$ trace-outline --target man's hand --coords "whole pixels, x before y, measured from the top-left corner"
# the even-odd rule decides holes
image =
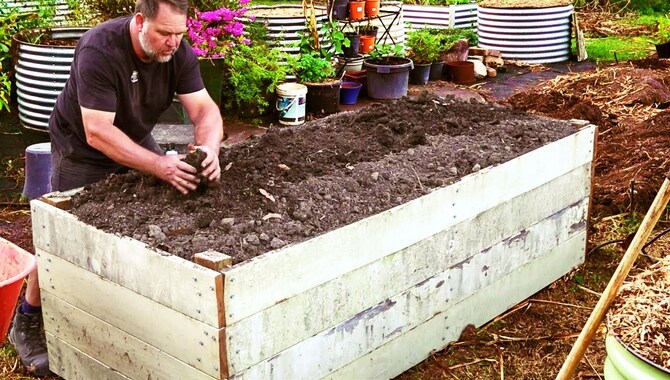
[[[196,189],[201,179],[196,174],[196,169],[181,160],[186,155],[167,155],[165,156],[159,156],[158,160],[156,160],[153,174],[159,178],[167,182],[173,186],[184,195]]]
[[[195,149],[199,149],[207,154],[206,158],[202,161],[202,167],[201,176],[206,179],[210,182],[215,182],[219,180],[221,175],[221,170],[218,155],[218,151],[215,151],[208,147],[203,145],[191,147]]]

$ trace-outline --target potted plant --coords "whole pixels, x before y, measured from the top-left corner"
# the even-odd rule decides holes
[[[407,34],[406,46],[410,49],[409,56],[412,60],[414,64],[414,68],[410,71],[410,79],[413,84],[427,84],[430,76],[431,67],[434,62],[438,61],[442,50],[441,40],[439,36],[428,29],[423,29],[417,29],[412,31]]]
[[[395,45],[385,44],[383,45],[376,45],[368,58],[364,59],[363,64],[367,71],[367,90],[368,96],[374,99],[398,99],[407,95],[409,72],[413,65],[412,60],[405,57],[405,53],[404,48],[400,45]]]
[[[287,73],[292,70],[292,57],[276,48],[270,48],[266,43],[256,42],[249,45],[243,44],[238,45],[231,51],[225,65],[221,108],[236,111],[241,117],[253,117],[266,115],[274,109],[269,105],[274,104],[275,91],[278,84],[285,80]]]
[[[220,106],[224,80],[224,59],[237,45],[244,44],[248,45],[250,41],[244,34],[244,24],[239,21],[246,14],[247,8],[231,9],[224,6],[215,10],[202,12],[195,10],[193,17],[189,17],[187,21],[187,35],[195,54],[200,58],[200,71],[207,90],[214,101]],[[241,0],[239,4],[245,4],[247,0]]]
[[[339,108],[339,99],[341,80],[335,78],[336,71],[333,65],[334,54],[342,54],[342,48],[349,46],[350,42],[339,28],[337,22],[328,22],[323,25],[319,34],[313,18],[309,17],[309,9],[305,13],[308,32],[302,34],[300,45],[300,56],[297,62],[295,74],[299,82],[307,86],[307,102],[306,111],[315,114],[329,114],[337,112]],[[322,46],[319,38],[320,34],[324,35],[326,40],[330,42],[331,47],[327,48]]]

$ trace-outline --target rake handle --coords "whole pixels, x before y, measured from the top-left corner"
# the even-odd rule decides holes
[[[580,362],[605,315],[615,298],[619,289],[626,278],[640,252],[670,200],[670,180],[666,177],[660,189],[617,268],[586,323],[562,366],[556,378],[558,380],[568,380]]]

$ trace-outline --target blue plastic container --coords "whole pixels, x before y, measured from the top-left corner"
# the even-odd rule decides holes
[[[340,96],[340,103],[347,105],[356,104],[362,85],[361,83],[350,81],[345,81],[341,83]]]
[[[32,200],[52,191],[50,181],[52,169],[51,164],[51,147],[49,142],[29,145],[25,151],[25,181],[23,191],[23,195]]]
[[[363,64],[367,71],[367,90],[369,98],[385,100],[394,99],[399,99],[407,95],[410,69],[414,67],[411,59],[405,58],[395,58],[396,64],[378,64],[370,63],[368,59],[364,60]]]

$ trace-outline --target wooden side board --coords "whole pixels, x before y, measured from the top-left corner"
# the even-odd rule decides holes
[[[46,336],[48,343],[49,366],[52,371],[64,379],[73,380],[88,380],[95,379],[118,380],[130,380],[130,378],[103,364],[99,361],[73,347],[59,339],[47,331]]]
[[[469,219],[497,205],[525,193],[592,161],[595,126],[584,128],[572,135],[495,167],[485,169],[464,178],[455,184],[394,208],[307,241],[265,254],[257,258],[233,267],[225,273],[224,286],[224,308],[228,326],[276,304],[416,243],[465,220]]]
[[[490,269],[478,270],[464,284],[472,293],[482,286],[480,281],[496,278],[518,266],[585,229],[590,180],[590,164],[585,164],[569,173],[524,194],[501,204],[422,241],[277,304],[227,327],[227,348],[236,354],[229,358],[230,373],[234,374],[328,328],[355,316],[359,312],[368,308],[456,265]],[[567,188],[572,191],[560,191]]]
[[[457,340],[464,328],[469,324],[480,326],[519,302],[528,297],[562,276],[584,260],[584,244],[586,233],[581,233],[534,261],[483,288],[472,296],[444,311],[438,313],[422,324],[400,335],[386,344],[360,357],[334,372],[324,377],[328,379],[385,379],[392,378],[425,359],[437,349],[443,348],[450,342]],[[388,360],[391,356],[395,360]]]
[[[31,201],[33,237],[35,249],[50,253],[101,277],[158,302],[170,308],[217,328],[224,327],[224,314],[221,309],[223,279],[220,273],[158,250],[151,249],[141,242],[127,237],[122,237],[101,231],[76,219],[73,215],[54,206],[41,201]]]
[[[45,308],[45,318],[49,321],[47,329],[50,359],[50,367],[62,377],[69,379],[75,378],[96,379],[115,377],[137,379],[173,379],[171,378],[210,380],[216,379],[206,374],[125,332],[60,299],[51,293],[42,292]],[[89,376],[92,372],[101,374],[94,377],[85,377],[81,371],[86,371]]]
[[[227,368],[221,330],[201,322],[108,280],[37,247],[40,287],[44,297],[45,330],[62,340],[88,354],[95,352],[93,356],[111,367],[120,369],[121,363],[112,364],[100,358],[105,355],[120,356],[147,351],[152,347],[191,366],[201,372],[218,379]],[[149,367],[148,371],[158,370],[164,364],[154,367],[161,357],[155,351],[148,361],[149,354],[140,362]],[[78,313],[67,305],[73,305],[86,309]],[[95,328],[98,319],[112,326],[100,324]],[[129,363],[127,367],[132,368],[134,363]],[[71,330],[76,325],[77,329]]]
[[[584,200],[522,232],[510,239],[506,239],[470,258],[421,281],[373,306],[364,309],[353,317],[302,341],[240,373],[231,370],[232,378],[295,379],[312,379],[324,376],[424,323],[438,313],[443,312],[522,268],[527,264],[566,247],[579,253],[572,256],[563,251],[566,263],[571,268],[579,264],[583,258],[585,243],[585,218],[589,200]],[[377,289],[377,280],[383,282],[399,271],[380,271],[377,278],[370,276],[370,282],[355,283],[352,288],[359,288],[358,292],[373,294]],[[537,286],[544,287],[556,278],[552,276],[538,278],[537,283],[528,284],[528,288],[521,287],[518,292],[525,297],[535,292]],[[496,300],[488,300],[482,304],[482,314],[491,318],[502,310],[487,310],[487,302],[495,304]],[[415,263],[406,262],[408,271],[412,271]],[[343,276],[341,283],[347,282],[350,276]],[[573,229],[574,225],[582,225],[582,229]],[[519,277],[519,282],[525,283],[525,278]],[[395,361],[394,357],[387,357],[387,361]],[[329,358],[325,362],[316,358]],[[333,309],[344,306],[337,304]],[[357,289],[345,289],[353,292]],[[351,298],[358,298],[354,293]]]

